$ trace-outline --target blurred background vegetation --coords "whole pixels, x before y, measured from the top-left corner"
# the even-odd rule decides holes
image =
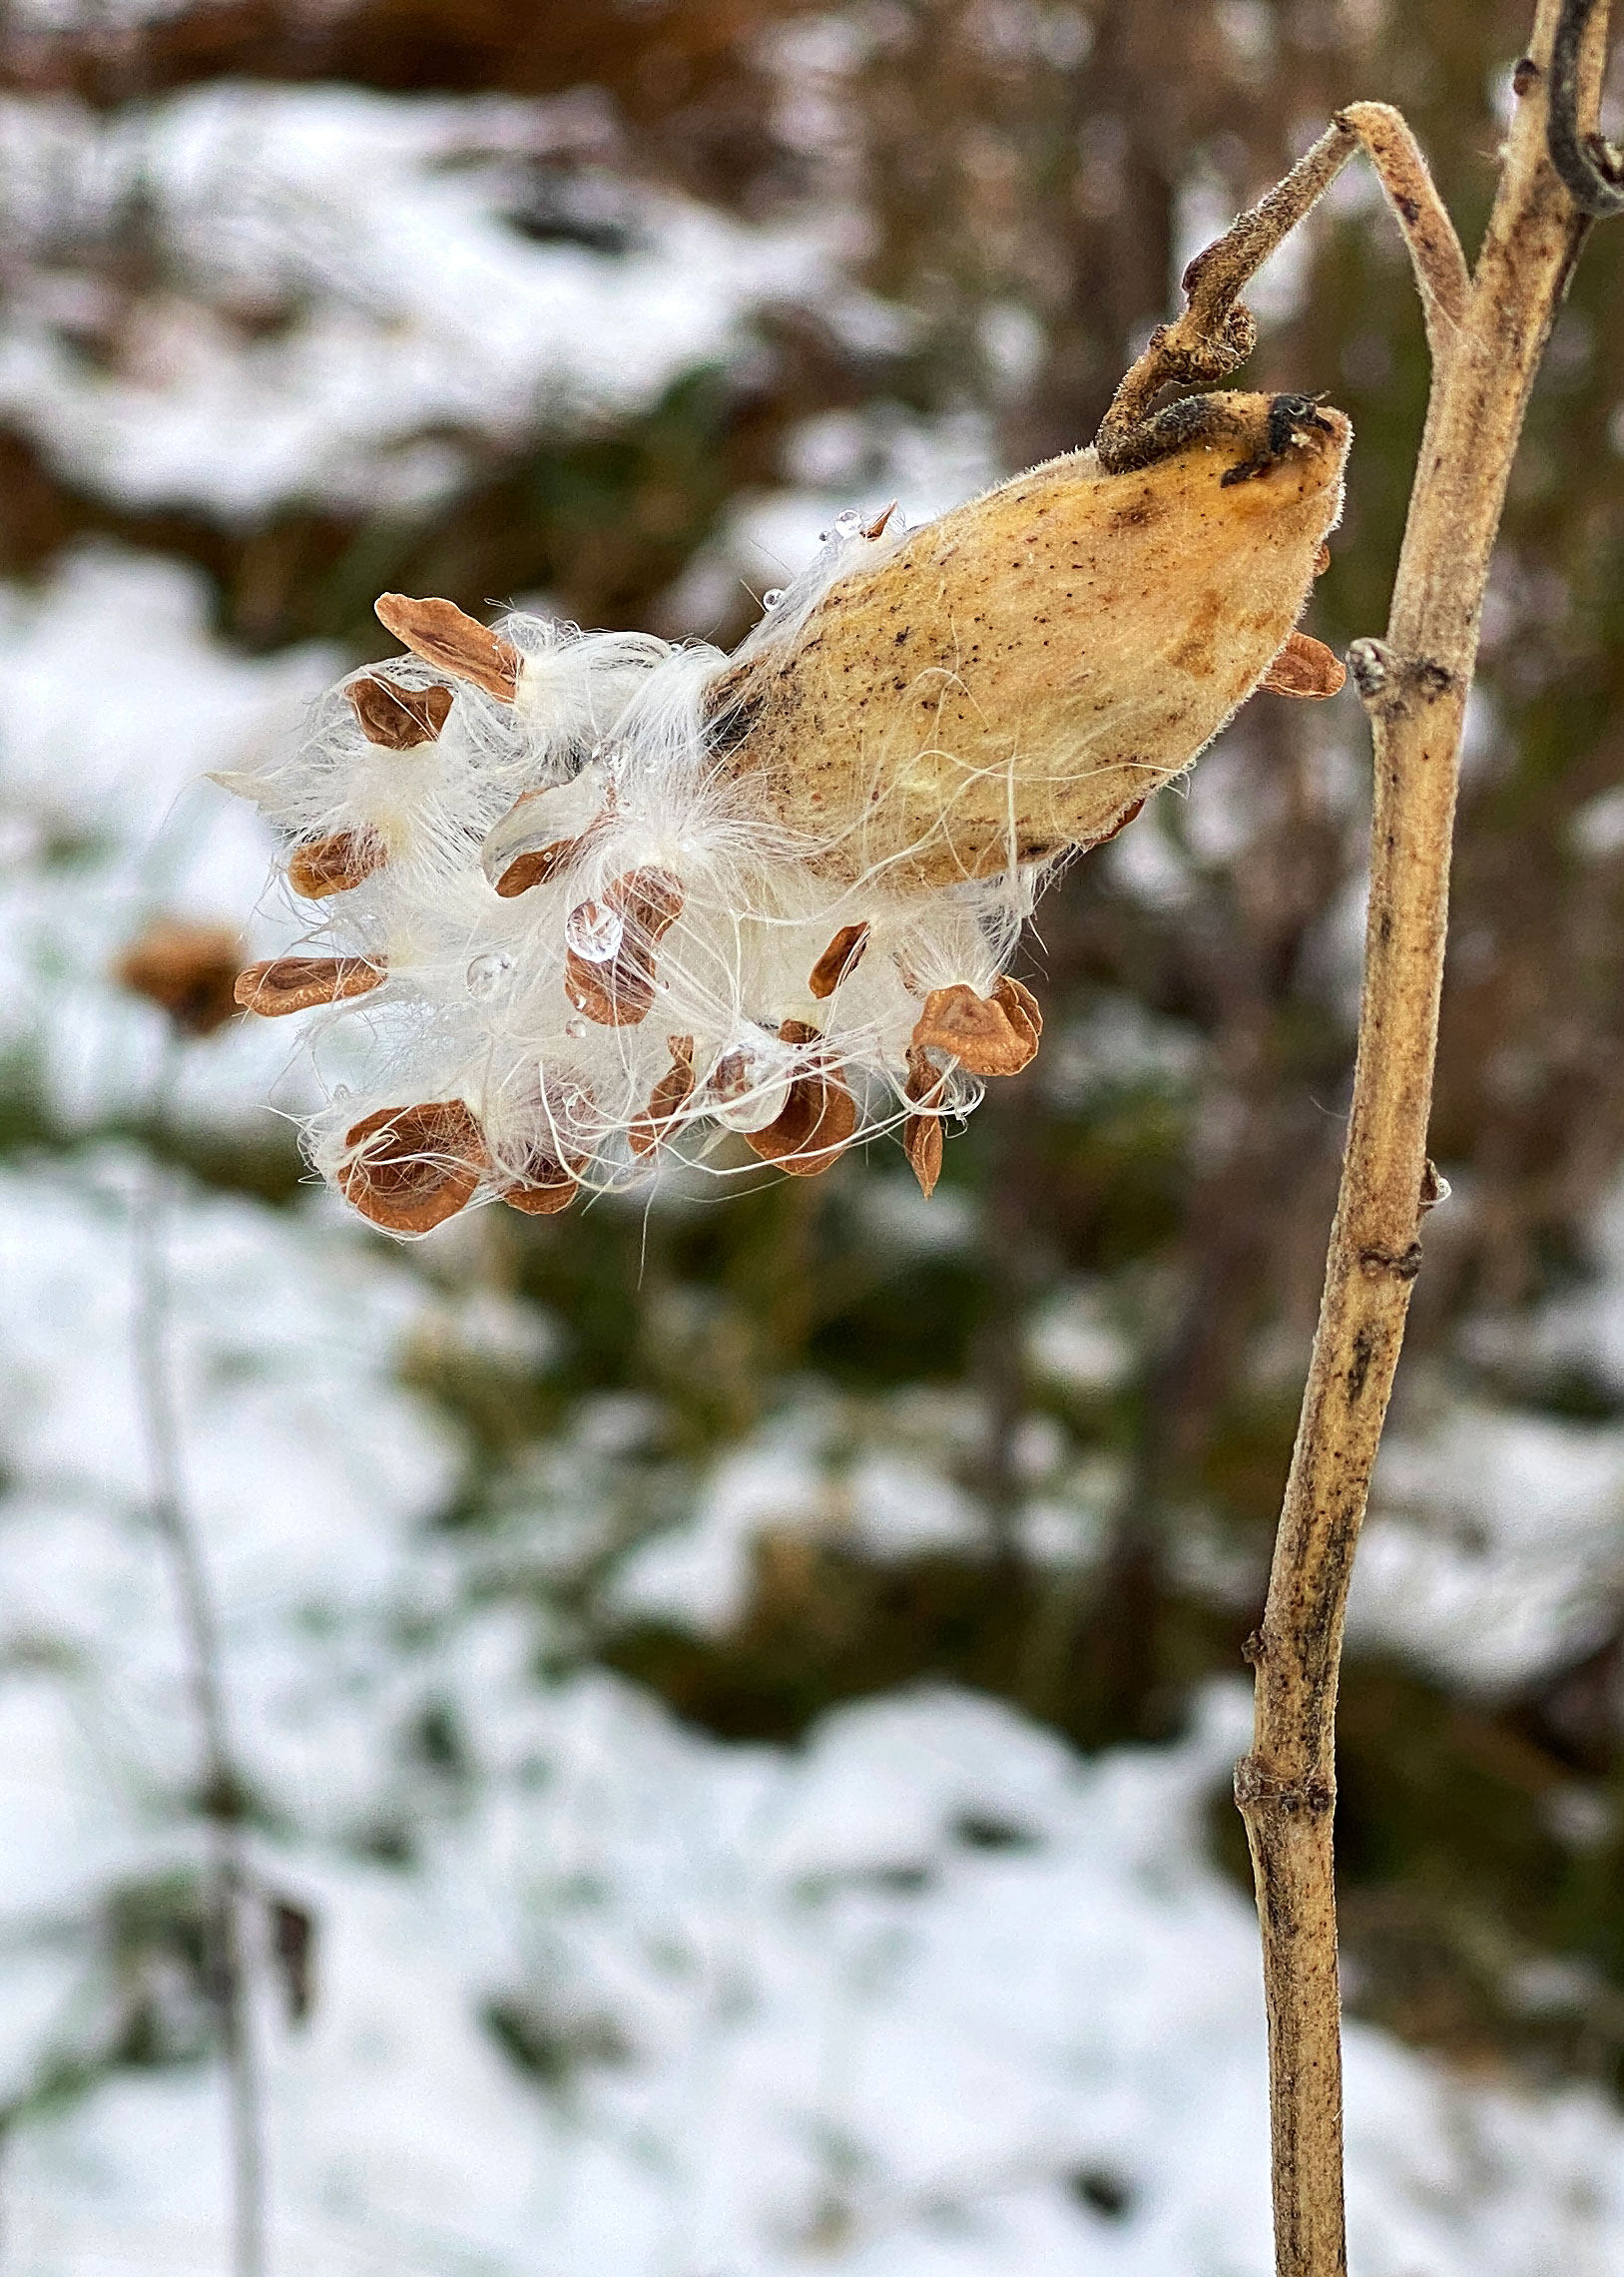
[[[943,1188],[925,1210],[893,1148],[715,1206],[697,1189],[541,1221],[487,1211],[475,1235],[409,1252],[412,1271],[536,1300],[566,1332],[545,1366],[419,1339],[410,1380],[453,1418],[471,1451],[439,1526],[469,1548],[490,1594],[548,1600],[548,1662],[601,1661],[724,1739],[795,1739],[826,1706],[936,1675],[999,1694],[1085,1749],[1178,1734],[1199,1681],[1236,1671],[1261,1595],[1313,1323],[1351,1071],[1366,799],[1365,744],[1353,700],[1312,708],[1259,697],[1196,776],[1045,900],[1023,965],[1047,1013],[1044,1053],[949,1142]],[[584,624],[738,638],[772,572],[739,538],[776,498],[908,496],[906,451],[943,437],[988,473],[1085,442],[1192,251],[1287,167],[1340,101],[1391,100],[1415,126],[1469,248],[1485,214],[1526,0],[212,0],[141,12],[5,10],[0,88],[20,102],[136,121],[181,89],[243,81],[565,102],[532,157],[506,157],[501,210],[520,238],[627,259],[649,199],[672,194],[752,228],[837,215],[840,268],[880,319],[860,324],[795,285],[763,296],[743,338],[628,409],[537,398],[528,418],[425,432],[442,471],[430,496],[131,497],[14,407],[0,433],[0,576],[38,582],[88,538],[184,560],[207,576],[220,638],[257,657],[317,637],[353,660],[389,652],[369,612],[380,589],[445,594],[472,611],[530,598]],[[1471,719],[1432,1151],[1455,1191],[1430,1221],[1394,1423],[1402,1446],[1485,1409],[1596,1435],[1624,1423],[1624,1381],[1591,1341],[1549,1327],[1608,1291],[1602,1229],[1624,1155],[1624,238],[1600,230],[1563,310],[1514,477]],[[1469,2062],[1624,2083],[1624,1556],[1547,1645],[1513,1666],[1428,1652],[1414,1620],[1356,1619],[1344,1684],[1340,1842],[1352,2004],[1409,2038]],[[1355,423],[1348,510],[1308,623],[1336,646],[1381,629],[1427,387],[1420,319],[1396,239],[1356,168],[1259,295],[1266,331],[1247,384],[1326,392]],[[177,302],[249,345],[299,325],[299,286],[212,276],[139,194],[107,211],[10,221],[0,292],[22,293],[41,265],[95,285],[60,330],[85,369],[120,374]],[[704,1623],[615,1586],[628,1556],[682,1518],[718,1458],[807,1414],[825,1434],[827,1497],[759,1511],[745,1600]],[[301,1169],[290,1137],[269,1120],[145,1135],[211,1185],[297,1207]],[[944,1480],[964,1524],[883,1538],[850,1521],[839,1482],[877,1448]],[[607,1524],[576,1542],[566,1512],[582,1473],[547,1466],[610,1395],[626,1423],[590,1455]],[[83,1143],[19,1059],[4,1122],[13,1154]],[[1468,1559],[1484,1520],[1466,1475],[1428,1505]],[[422,1721],[424,1755],[454,1783],[462,1745],[449,1709]],[[1242,1831],[1226,1805],[1212,1814],[1214,1853],[1244,1882]],[[410,1822],[375,1830],[379,1855],[410,1849]]]

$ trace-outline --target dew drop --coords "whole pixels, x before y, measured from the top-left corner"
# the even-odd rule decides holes
[[[570,949],[589,963],[606,963],[613,959],[621,947],[624,935],[624,923],[620,913],[602,903],[589,899],[571,910],[565,922],[565,939]]]
[[[747,1039],[719,1059],[710,1082],[709,1108],[717,1121],[739,1132],[755,1132],[776,1121],[789,1102],[791,1079],[790,1059],[774,1038],[772,1045],[759,1046]]]
[[[515,959],[506,949],[487,952],[472,959],[466,969],[465,979],[469,994],[478,999],[488,999],[496,993],[507,974],[513,970]]]
[[[566,1023],[566,1032],[573,1038],[582,1039],[586,1037],[589,1031],[589,1023],[583,1018],[578,1016],[570,1018]]]
[[[770,613],[780,607],[785,598],[785,589],[773,588],[767,590],[763,596],[763,608]]]
[[[837,516],[834,525],[835,534],[840,538],[848,539],[857,535],[862,525],[862,516],[856,509],[846,509]]]

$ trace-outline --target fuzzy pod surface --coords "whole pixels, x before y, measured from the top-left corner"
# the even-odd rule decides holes
[[[828,589],[789,645],[770,655],[735,692],[743,723],[732,765],[764,777],[764,796],[830,868],[855,874],[896,865],[930,886],[990,874],[1101,843],[1157,788],[1190,764],[1258,685],[1302,615],[1322,545],[1340,516],[1350,425],[1345,415],[1296,398],[1240,393],[1208,397],[1210,424],[1183,448],[1129,473],[1104,473],[1093,449],[1058,457],[921,527],[877,565],[857,568]]]

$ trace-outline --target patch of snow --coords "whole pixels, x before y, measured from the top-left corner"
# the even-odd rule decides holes
[[[1624,1599],[1624,1426],[1571,1423],[1530,1413],[1453,1403],[1429,1425],[1409,1425],[1389,1435],[1379,1456],[1349,1609],[1350,1643],[1395,1647],[1454,1682],[1476,1691],[1503,1691],[1580,1656],[1606,1634]]]
[[[12,101],[0,107],[0,199],[15,250],[0,332],[0,404],[70,477],[135,506],[185,502],[233,517],[303,499],[366,507],[422,501],[454,483],[464,468],[456,434],[513,445],[543,424],[628,413],[652,401],[682,372],[743,352],[752,314],[774,301],[813,299],[837,317],[844,305],[817,227],[749,228],[695,202],[649,190],[637,194],[623,243],[597,245],[520,227],[531,171],[556,160],[580,107],[506,100],[390,98],[345,87],[281,87],[219,82],[107,117],[66,102]],[[99,274],[99,253],[135,220],[151,236],[156,267],[188,285],[124,293]]]

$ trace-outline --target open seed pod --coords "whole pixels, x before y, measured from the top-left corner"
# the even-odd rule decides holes
[[[996,1082],[1022,1079],[1041,1043],[1037,1001],[1006,969],[1036,892],[1067,850],[1102,844],[1193,759],[1254,688],[1321,697],[1341,682],[1335,658],[1295,628],[1339,508],[1348,421],[1296,395],[1191,397],[1149,431],[1146,463],[1106,475],[1092,451],[1057,459],[911,532],[900,512],[848,513],[735,654],[628,633],[592,634],[516,613],[487,628],[447,601],[385,596],[379,614],[413,654],[354,678],[316,709],[306,750],[243,780],[288,848],[286,876],[325,937],[241,976],[237,1000],[264,1014],[320,1006],[355,1030],[371,1098],[430,1101],[363,1119],[339,1101],[310,1125],[311,1156],[373,1222],[415,1234],[485,1193],[537,1218],[678,1159],[726,1177],[766,1164],[817,1176],[864,1136],[892,1132],[927,1195],[941,1170],[944,1134]]]

